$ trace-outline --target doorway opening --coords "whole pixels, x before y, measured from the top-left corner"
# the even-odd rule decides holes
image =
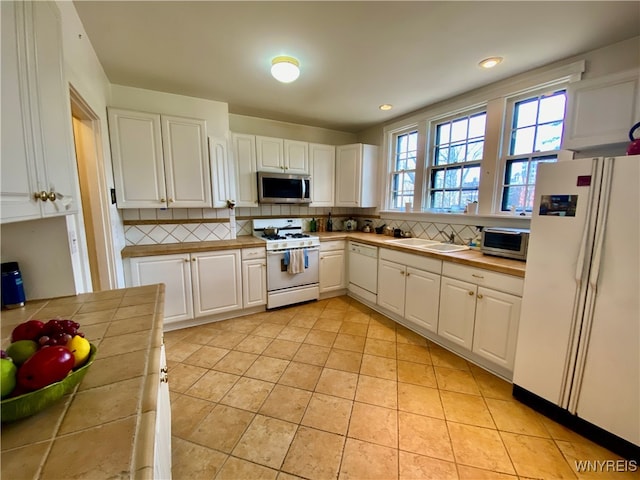
[[[87,253],[91,279],[94,291],[107,290],[117,288],[117,282],[110,213],[102,150],[102,140],[99,118],[74,88],[70,85],[70,95],[74,142],[76,154],[83,216],[87,246]]]

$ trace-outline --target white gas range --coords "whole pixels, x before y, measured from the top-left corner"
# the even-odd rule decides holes
[[[302,219],[255,219],[253,223],[253,235],[265,241],[267,253],[267,309],[313,300],[317,300],[319,296],[319,237],[303,233]],[[265,235],[265,229],[278,229],[276,235]]]

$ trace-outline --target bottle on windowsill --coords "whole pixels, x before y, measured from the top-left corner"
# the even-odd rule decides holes
[[[328,232],[332,232],[333,228],[332,217],[331,219],[331,214],[329,211],[328,218],[326,227],[326,231]]]

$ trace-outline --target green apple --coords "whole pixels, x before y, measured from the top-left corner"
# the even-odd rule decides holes
[[[6,353],[13,361],[13,363],[19,367],[30,357],[38,350],[39,346],[35,341],[31,340],[19,340],[12,343],[7,347]]]
[[[17,368],[11,359],[5,358],[0,359],[0,396],[3,398],[9,395],[14,389],[16,385],[16,380]]]
[[[66,347],[70,350],[74,357],[75,361],[74,368],[75,368],[85,363],[89,356],[90,352],[90,344],[88,340],[83,337],[77,335],[67,342]]]

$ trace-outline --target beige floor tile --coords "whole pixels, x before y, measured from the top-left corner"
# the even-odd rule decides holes
[[[553,440],[542,438],[503,432],[501,432],[501,436],[514,465],[518,475],[535,478],[550,479],[575,479],[576,476]]]
[[[254,329],[251,333],[255,336],[261,336],[271,338],[276,338],[279,334],[284,328],[284,325],[281,325],[273,323],[264,323]]]
[[[364,353],[393,359],[397,358],[396,343],[383,340],[379,340],[374,338],[367,338],[365,345]]]
[[[255,414],[247,411],[224,405],[217,405],[196,427],[185,439],[204,446],[227,453],[230,453],[251,422]]]
[[[318,330],[312,329],[309,333],[305,339],[303,343],[308,344],[320,346],[331,347],[333,344],[338,333],[328,331]]]
[[[183,341],[196,344],[205,345],[209,343],[213,339],[218,335],[217,331],[213,329],[207,328],[205,324],[201,326],[193,327],[188,330],[190,330],[189,334],[184,337]]]
[[[261,414],[290,422],[297,423],[301,421],[311,397],[312,393],[309,391],[281,385],[275,385],[270,394],[265,401],[259,411]]]
[[[637,463],[632,463],[602,447],[593,443],[583,441],[575,443],[564,441],[555,441],[558,447],[565,458],[569,465],[581,480],[598,480],[603,478],[603,475],[615,480],[629,480],[633,479],[637,480],[640,476]],[[586,461],[591,462],[589,471],[584,464],[579,464]],[[602,462],[599,464],[593,464],[596,462]]]
[[[438,386],[435,375],[434,370],[432,365],[423,364],[397,360],[398,376],[398,381],[417,385],[435,388]]]
[[[402,451],[399,451],[399,480],[457,480],[458,476],[455,463]]]
[[[366,337],[353,335],[342,333],[338,333],[334,342],[333,348],[340,349],[362,353],[364,350],[365,341]]]
[[[556,440],[567,441],[573,443],[591,443],[588,439],[556,422],[548,418],[541,415],[540,419],[552,438]]]
[[[457,465],[460,480],[518,480],[517,476],[477,468],[464,465]],[[520,480],[526,480],[522,476]]]
[[[303,425],[320,430],[338,434],[345,435],[349,424],[353,401],[319,393],[314,393],[309,403],[301,423]]]
[[[441,419],[445,419],[439,389],[398,382],[398,409],[407,412]]]
[[[291,443],[298,427],[296,424],[257,414],[232,452],[233,456],[239,457],[272,468],[279,469],[289,449]]]
[[[310,332],[310,328],[306,328],[291,326],[288,325],[282,329],[276,338],[278,339],[292,341],[301,343],[306,337],[309,332]]]
[[[369,325],[367,336],[369,338],[373,338],[387,341],[396,342],[396,333],[395,328],[384,325],[380,325],[378,321],[372,321]]]
[[[318,480],[335,479],[337,476],[345,440],[343,436],[300,426],[297,431],[283,464],[282,471],[312,480]]]
[[[457,369],[441,367],[434,367],[438,387],[439,389],[471,394],[480,395],[480,391],[476,383],[474,378],[469,371],[465,371]]]
[[[380,378],[363,375],[359,376],[355,400],[360,402],[396,409],[398,406],[398,393],[397,382]]]
[[[172,440],[171,448],[172,452],[172,471],[179,472],[179,478],[213,478],[217,475],[228,456],[228,455],[182,439],[174,436]]]
[[[170,369],[171,373],[171,380],[169,383],[170,390],[177,392],[183,393],[186,391],[207,372],[207,369],[190,365],[183,364],[179,364]]]
[[[219,403],[254,412],[257,412],[274,387],[273,383],[251,378],[241,377],[229,391],[220,401]]]
[[[404,344],[398,341],[397,344],[397,359],[400,360],[424,364],[433,364],[429,350],[426,346],[422,345]]]
[[[341,297],[336,297],[329,299],[327,304],[324,310],[337,310],[344,311],[348,310],[350,304],[352,300],[346,296],[339,296]]]
[[[332,349],[326,362],[325,367],[356,373],[360,372],[363,354],[357,352],[353,352],[337,349]]]
[[[427,340],[420,335],[400,325],[396,326],[396,336],[398,344],[407,344],[421,346],[427,346]]]
[[[361,310],[358,306],[351,305],[344,317],[343,320],[353,323],[357,323],[365,325],[369,325],[371,318],[366,308]]]
[[[381,446],[351,438],[348,438],[345,445],[343,457],[340,469],[339,479],[344,480],[359,480],[363,479],[374,480],[390,480],[398,478],[398,449]]]
[[[497,427],[500,431],[504,431],[542,437],[550,437],[548,431],[544,426],[541,420],[541,415],[525,405],[518,402],[493,399],[487,397],[486,402]]]
[[[220,330],[213,337],[208,344],[214,346],[223,348],[232,349],[242,341],[247,335],[243,333],[232,331],[228,331]]]
[[[245,339],[240,342],[235,348],[235,350],[250,353],[257,354],[261,354],[268,346],[273,340],[269,337],[263,337],[255,335],[248,335]]]
[[[399,448],[404,451],[448,461],[454,460],[451,444],[447,430],[447,426],[444,420],[403,412],[398,412],[399,434]]]
[[[377,406],[355,402],[353,407],[351,419],[348,432],[349,437],[393,448],[397,448],[398,442],[398,415],[396,410],[389,409]]]
[[[492,398],[496,399],[509,400],[513,401],[514,399],[512,395],[512,385],[498,377],[483,370],[479,371],[480,369],[471,370],[482,395],[487,398]]]
[[[339,370],[324,368],[321,374],[315,390],[317,392],[352,400],[356,397],[355,396],[359,375],[356,373],[347,372]]]
[[[230,352],[228,349],[203,345],[183,361],[183,363],[210,369],[226,355]]]
[[[429,349],[432,361],[434,366],[451,368],[469,371],[470,369],[466,360],[451,352],[443,348],[436,346]]]
[[[345,320],[342,324],[339,331],[340,334],[346,334],[366,337],[367,332],[368,328],[368,320],[364,323],[358,323]]]
[[[244,352],[231,351],[212,367],[215,370],[238,375],[243,375],[246,371],[254,362],[258,357],[258,355]]]
[[[290,362],[286,360],[264,356],[259,356],[245,373],[245,376],[271,382],[277,382],[286,369]]]
[[[302,344],[293,359],[295,362],[306,363],[319,366],[324,366],[329,355],[331,349],[328,347],[306,344]]]
[[[238,380],[239,376],[211,370],[208,371],[186,391],[187,394],[193,396],[206,400],[217,402],[225,395]]]
[[[171,428],[172,435],[184,438],[188,438],[188,436],[203,419],[212,411],[216,404],[209,401],[185,395],[181,395],[171,399]]]
[[[474,395],[442,390],[440,393],[446,419],[449,421],[490,428],[496,428],[495,424],[483,397]]]
[[[239,458],[229,457],[216,478],[216,480],[230,480],[251,479],[272,480],[277,478],[278,471],[267,467],[250,462]],[[197,477],[190,477],[195,479]]]
[[[166,350],[167,358],[172,361],[179,362],[185,361],[183,360],[188,357],[193,353],[200,348],[201,345],[190,342],[181,341],[177,341],[169,345],[168,343],[166,346]]]
[[[364,354],[362,360],[362,364],[359,372],[362,374],[395,381],[397,380],[397,367],[396,360]]]
[[[499,434],[496,430],[450,422],[447,422],[455,456],[456,462],[460,464],[503,473],[514,474],[516,473]]]
[[[314,390],[322,371],[322,367],[291,361],[287,367],[287,368],[278,381],[279,384],[286,385],[307,390]]]
[[[301,477],[287,473],[280,471],[277,476],[275,480],[306,480],[302,477]]]
[[[275,339],[269,345],[261,354],[271,357],[289,360],[293,359],[297,351],[301,345],[299,342],[288,341],[288,340]]]
[[[315,314],[302,312],[296,315],[288,324],[288,326],[295,327],[299,327],[304,328],[308,330],[312,328],[318,319],[320,313]]]
[[[318,330],[333,333],[339,332],[343,322],[342,317],[343,319],[344,313],[341,311],[337,311],[333,312],[326,312],[322,314],[315,323],[312,330]]]

